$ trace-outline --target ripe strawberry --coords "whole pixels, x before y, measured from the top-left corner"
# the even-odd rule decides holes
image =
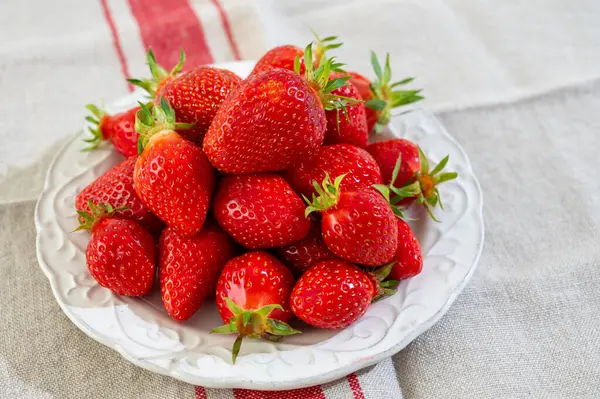
[[[332,185],[328,176],[324,179],[322,188],[317,185],[319,197],[313,196],[312,203],[306,208],[306,215],[318,210],[322,215],[321,229],[324,241],[329,249],[338,257],[351,262],[372,266],[380,265],[391,261],[398,245],[396,216],[390,205],[383,196],[374,189],[368,188],[356,191],[348,191],[340,192],[340,184],[344,176],[337,177]]]
[[[357,103],[348,104],[344,110],[334,109],[326,112],[327,122],[327,130],[324,142],[326,144],[331,144],[348,143],[362,148],[366,148],[369,132],[367,122],[365,106],[356,88],[349,84],[332,91],[332,94],[337,95],[347,100],[355,100]],[[340,78],[347,75],[340,73],[334,73],[331,78]]]
[[[343,107],[346,104],[330,92],[346,84],[347,78],[328,80],[330,71],[338,66],[332,59],[325,60],[316,71],[312,66],[312,52],[310,44],[305,50],[306,80],[294,73],[283,69],[272,69],[260,74],[250,76],[227,98],[219,110],[204,139],[203,148],[207,156],[215,167],[224,173],[252,173],[285,170],[315,152],[322,144],[324,138],[326,123],[325,110]],[[299,58],[296,65],[299,72]]]
[[[315,264],[327,260],[335,259],[335,255],[328,249],[321,235],[320,223],[312,220],[310,229],[306,237],[287,246],[276,248],[275,253],[292,271],[294,275],[298,277]]]
[[[321,182],[327,174],[333,176],[346,175],[340,186],[341,191],[355,191],[375,184],[379,184],[383,182],[379,168],[374,158],[365,150],[349,144],[337,144],[319,148],[314,155],[285,172],[283,176],[295,191],[304,196],[310,198],[315,191],[313,181]]]
[[[371,82],[363,76],[357,73],[350,73],[351,78],[350,81],[357,89],[363,100],[366,101],[365,105],[367,109],[367,127],[369,132],[378,131],[384,126],[388,124],[391,118],[391,110],[395,108],[419,101],[425,98],[420,95],[421,90],[394,90],[395,88],[412,82],[414,78],[407,78],[397,82],[391,83],[391,72],[389,54],[386,54],[386,60],[383,71],[375,53],[371,52],[371,62],[376,76],[376,80]]]
[[[368,146],[367,150],[379,164],[384,182],[394,195],[392,199],[392,204],[405,206],[415,202],[419,204],[423,204],[430,215],[435,220],[430,208],[439,205],[443,209],[437,185],[457,177],[457,172],[448,172],[440,173],[447,164],[449,156],[444,157],[441,162],[430,171],[430,163],[426,156],[416,144],[404,139],[393,139],[374,143]]]
[[[180,135],[194,142],[201,143],[203,138],[211,123],[217,111],[229,93],[241,82],[241,78],[232,72],[227,70],[206,66],[198,66],[179,75],[184,59],[183,51],[180,63],[169,73],[156,63],[153,53],[149,49],[147,59],[153,76],[152,80],[141,81],[134,79],[129,81],[146,89],[151,95],[155,96],[155,103],[158,104],[163,96],[170,103],[174,110],[177,122],[195,124],[188,129],[177,131]]]
[[[136,161],[136,157],[131,157],[117,165],[99,177],[78,194],[75,201],[76,209],[80,211],[90,212],[88,205],[89,200],[96,204],[101,203],[109,203],[120,210],[115,213],[115,216],[135,221],[156,235],[163,229],[163,222],[155,215],[150,210],[140,199],[135,192],[133,178],[134,169]]]
[[[291,273],[282,263],[268,253],[259,251],[244,254],[229,261],[224,268],[217,282],[216,295],[217,309],[225,325],[216,328],[211,332],[221,334],[238,333],[232,352],[232,362],[235,363],[244,336],[267,339],[272,341],[280,339],[284,336],[299,333],[286,323],[292,316],[289,306],[289,299],[294,283]]]
[[[155,214],[182,235],[193,236],[200,231],[204,223],[215,184],[215,175],[213,169],[200,148],[182,137],[172,129],[184,129],[190,124],[175,123],[174,111],[163,98],[160,105],[153,106],[152,113],[144,104],[137,115],[136,128],[141,135],[140,146],[143,151],[137,160],[134,172],[134,186],[138,195]]]
[[[227,176],[222,179],[216,191],[212,207],[214,215],[221,227],[239,243],[248,248],[270,248],[289,244],[305,237],[310,227],[310,221],[303,216],[305,207],[301,199],[281,176],[273,174],[255,174],[251,175],[243,175]]]
[[[219,275],[226,263],[235,256],[235,245],[229,236],[218,227],[216,223],[207,221],[204,225],[200,233],[193,237],[185,237],[170,227],[166,228],[161,235],[159,245],[159,272],[162,300],[165,308],[172,318],[179,321],[187,320],[200,308],[206,298],[214,293]]]
[[[113,115],[110,115],[96,106],[89,103],[86,107],[93,115],[85,118],[96,127],[89,127],[89,131],[93,137],[83,140],[90,144],[83,151],[90,151],[96,149],[103,140],[110,140],[117,151],[127,157],[129,157],[137,155],[137,143],[139,135],[135,130],[134,126],[135,122],[135,116],[140,107],[135,107],[127,111]]]
[[[88,204],[89,213],[84,211],[76,211],[81,218],[80,225],[75,231],[86,230],[92,232],[92,237],[86,248],[86,257],[88,269],[93,278],[101,285],[120,295],[131,296],[140,296],[148,293],[152,286],[155,273],[156,259],[156,243],[152,235],[137,223],[130,220],[115,218],[115,212],[120,211],[107,204],[95,204],[90,200]]]
[[[304,49],[291,45],[282,45],[274,48],[268,51],[257,62],[251,74],[258,74],[274,68],[280,68],[294,71],[295,58],[299,56],[300,62],[299,74],[304,75],[305,71],[304,60]],[[331,36],[321,39],[315,34],[316,41],[313,43],[315,58],[312,66],[318,66],[326,51],[340,47],[343,43],[337,43],[337,36]]]
[[[390,271],[391,265],[378,269],[375,273],[365,272],[356,266],[341,260],[330,260],[318,263],[303,274],[294,287],[290,299],[291,310],[298,318],[315,327],[329,329],[345,328],[361,317],[366,311],[372,302],[382,296],[391,295],[394,291],[386,287],[396,282],[380,283]]]
[[[388,277],[393,280],[402,280],[417,275],[422,271],[423,261],[419,243],[409,225],[403,220],[397,217],[398,229],[398,245],[394,259],[394,263]]]

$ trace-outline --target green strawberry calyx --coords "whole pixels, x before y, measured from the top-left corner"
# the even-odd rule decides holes
[[[311,31],[315,37],[314,46],[314,59],[318,65],[325,55],[327,51],[339,48],[344,44],[338,41],[338,36],[330,36],[323,38],[319,37],[319,36],[315,31],[311,29]]]
[[[77,210],[77,214],[79,215],[79,221],[80,225],[73,231],[80,231],[84,230],[91,231],[97,226],[100,221],[113,216],[118,212],[130,209],[127,206],[114,208],[111,204],[94,204],[92,200],[88,199],[87,205],[88,203],[89,212],[81,210]]]
[[[253,309],[247,310],[243,309],[229,298],[225,298],[226,304],[234,316],[230,318],[229,323],[211,330],[211,333],[218,334],[225,334],[238,333],[232,349],[232,363],[235,363],[240,350],[242,341],[244,337],[263,339],[276,342],[284,336],[300,333],[302,332],[294,329],[286,323],[276,319],[268,317],[271,312],[276,309],[283,310],[282,306],[278,304],[272,304],[264,306],[258,309]]]
[[[395,82],[391,83],[391,70],[389,53],[387,54],[383,70],[376,55],[372,50],[371,55],[371,62],[377,79],[373,81],[370,86],[373,97],[365,103],[365,106],[378,112],[379,118],[375,126],[375,131],[378,132],[386,125],[390,122],[392,109],[422,100],[424,97],[420,94],[422,90],[397,90],[396,88],[407,84],[413,81],[415,77],[411,77]]]
[[[312,194],[312,198],[309,200],[306,196],[302,195],[303,199],[308,205],[305,211],[305,217],[307,217],[313,212],[322,212],[334,206],[338,200],[340,191],[339,188],[342,181],[346,174],[341,175],[335,178],[332,183],[328,173],[326,173],[324,179],[320,185],[316,180],[313,180],[313,186],[318,195]]]
[[[387,278],[393,267],[397,262],[394,261],[378,268],[370,273],[374,279],[377,285],[378,292],[374,298],[374,302],[385,297],[393,295],[396,291],[399,281],[393,280],[383,281]]]
[[[335,58],[322,57],[317,68],[314,67],[313,61],[312,46],[312,42],[305,47],[304,54],[305,78],[311,87],[318,95],[325,111],[338,109],[343,110],[349,105],[360,103],[363,100],[358,100],[353,98],[332,94],[333,91],[349,84],[350,76],[344,76],[332,79],[329,78],[332,72],[342,72],[342,68],[344,64],[336,62]],[[294,71],[300,75],[300,57],[296,56],[294,63]]]
[[[138,154],[141,154],[149,141],[156,133],[167,130],[184,130],[193,127],[196,123],[180,123],[176,122],[175,113],[173,109],[163,96],[161,97],[160,104],[151,105],[151,109],[145,104],[138,102],[140,109],[136,114],[135,125],[135,129],[140,135],[138,142]]]
[[[170,72],[158,64],[152,50],[150,48],[147,53],[147,63],[151,72],[152,78],[148,79],[127,79],[128,82],[134,85],[142,88],[147,91],[150,96],[155,96],[161,86],[181,72],[185,59],[185,54],[183,50],[180,50],[180,58],[178,63],[174,66]]]
[[[85,119],[92,125],[88,127],[88,131],[91,133],[91,137],[82,139],[87,143],[87,147],[83,148],[82,151],[91,151],[97,149],[102,141],[108,139],[108,137],[105,137],[102,131],[102,126],[101,126],[103,118],[107,116],[107,112],[92,104],[89,104],[84,107],[92,114],[85,117]]]
[[[415,203],[422,204],[425,208],[428,214],[434,221],[439,222],[433,214],[432,209],[438,206],[443,210],[444,209],[439,190],[437,186],[442,183],[458,178],[458,173],[454,172],[442,172],[449,160],[449,155],[446,155],[434,168],[430,170],[430,162],[420,147],[418,149],[420,166],[414,177],[402,187],[396,187],[393,185],[399,173],[401,162],[401,154],[397,160],[392,175],[391,181],[389,185],[373,185],[390,203],[396,215],[403,218],[402,211],[404,210],[397,205],[405,198],[415,198]]]

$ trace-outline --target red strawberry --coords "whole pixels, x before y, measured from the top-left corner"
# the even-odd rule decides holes
[[[397,82],[391,83],[391,72],[389,54],[386,54],[386,61],[383,70],[374,52],[371,52],[371,61],[376,77],[376,81],[370,82],[362,75],[355,73],[350,73],[351,77],[350,81],[358,90],[363,100],[366,101],[365,106],[372,111],[367,110],[367,127],[369,132],[374,130],[378,131],[384,126],[388,124],[391,118],[391,110],[395,108],[419,101],[425,98],[420,95],[421,90],[394,90],[398,87],[412,82],[415,78],[407,78]],[[370,95],[367,89],[368,86],[370,89]]]
[[[394,139],[375,143],[368,146],[367,150],[379,164],[385,185],[390,184],[389,188],[396,197],[392,199],[392,203],[400,205],[408,205],[413,202],[424,204],[429,214],[433,217],[430,207],[434,207],[439,204],[443,209],[437,185],[457,177],[457,173],[453,172],[440,173],[447,164],[449,156],[445,157],[441,162],[430,171],[430,163],[426,156],[416,144],[404,139]]]
[[[250,76],[227,98],[219,110],[204,139],[203,148],[207,156],[215,167],[225,173],[250,173],[285,170],[313,153],[322,145],[326,124],[325,111],[345,106],[331,91],[346,84],[345,79],[328,80],[329,71],[337,66],[331,58],[315,71],[312,66],[312,54],[310,44],[305,51],[305,60],[307,79],[303,79],[295,73],[282,69],[273,69],[260,74]]]
[[[132,296],[140,296],[148,293],[152,286],[155,273],[156,259],[156,243],[152,235],[137,223],[130,220],[115,218],[114,215],[117,210],[110,205],[95,204],[90,200],[88,204],[90,212],[78,211],[81,220],[78,230],[88,230],[92,232],[92,237],[86,248],[86,259],[89,272],[100,285],[109,289],[119,295]]]
[[[322,182],[326,175],[335,176],[346,174],[339,188],[343,191],[353,191],[383,182],[379,168],[374,158],[365,150],[349,144],[338,144],[320,147],[315,154],[311,157],[285,172],[283,176],[295,191],[304,196],[310,198],[315,191],[313,182]]]
[[[275,253],[292,271],[297,276],[301,275],[313,265],[322,261],[335,259],[335,255],[328,249],[321,235],[320,223],[316,221],[312,221],[309,232],[306,237],[287,246],[276,248]]]
[[[204,223],[215,184],[215,176],[214,171],[201,149],[175,132],[173,128],[182,129],[189,125],[175,122],[174,111],[163,98],[160,105],[153,106],[152,114],[144,104],[137,116],[136,127],[142,136],[140,140],[140,146],[143,150],[136,163],[134,174],[134,185],[138,195],[156,215],[182,235],[193,236],[200,231]]]
[[[162,300],[165,308],[172,318],[180,321],[187,320],[200,308],[206,298],[214,293],[219,275],[226,263],[235,256],[235,246],[230,237],[213,222],[206,222],[199,234],[193,237],[185,237],[170,227],[166,228],[161,235],[159,246],[159,271]]]
[[[93,137],[83,140],[90,144],[83,151],[89,151],[97,148],[102,140],[110,140],[117,151],[127,157],[133,156],[137,155],[137,143],[139,135],[135,130],[135,116],[140,107],[135,107],[125,112],[112,115],[108,114],[94,105],[89,104],[85,107],[93,114],[85,119],[96,127],[90,127],[89,130]]]
[[[186,72],[178,74],[183,64],[183,58],[170,74],[157,64],[151,49],[148,53],[148,63],[153,75],[153,80],[148,81],[130,80],[131,82],[148,90],[150,94],[155,96],[155,103],[158,104],[163,96],[170,103],[174,110],[177,121],[183,123],[193,123],[194,125],[188,129],[177,131],[181,136],[200,144],[217,111],[229,93],[241,82],[241,78],[232,72],[227,70],[206,66],[198,66]]]
[[[305,210],[307,215],[314,211],[319,211],[322,215],[321,229],[324,241],[329,249],[338,257],[351,262],[372,266],[380,265],[391,261],[398,245],[397,236],[397,225],[394,212],[386,199],[374,189],[368,188],[356,191],[348,191],[340,192],[340,184],[344,176],[337,177],[332,185],[328,176],[323,183],[323,187],[319,189],[319,197],[313,196],[312,204]]]
[[[304,62],[304,50],[296,46],[290,45],[282,45],[274,48],[268,51],[257,62],[251,74],[258,74],[274,68],[280,68],[295,71],[294,66],[295,60],[298,56],[300,60],[299,74],[304,75],[305,71]],[[317,67],[326,51],[340,47],[342,44],[336,42],[337,36],[332,36],[321,39],[315,34],[314,51],[315,57],[313,65]]]
[[[394,259],[394,263],[388,277],[393,280],[402,280],[417,275],[422,271],[423,261],[419,243],[414,234],[407,223],[401,219],[397,217],[398,229],[398,245]]]
[[[373,301],[381,296],[393,294],[393,290],[386,288],[389,284],[385,283],[379,284],[389,272],[391,265],[379,269],[373,274],[364,271],[352,264],[339,260],[331,260],[318,263],[312,267],[301,276],[294,287],[290,299],[291,310],[298,318],[315,327],[329,329],[345,328],[361,317]]]
[[[212,333],[226,334],[233,333],[238,333],[232,352],[232,360],[235,364],[244,335],[253,338],[264,338],[272,341],[291,334],[300,333],[286,324],[292,316],[289,306],[289,299],[294,283],[291,273],[282,263],[268,253],[259,251],[244,254],[229,261],[224,268],[217,282],[216,295],[217,309],[225,325],[214,329]]]
[[[334,109],[326,112],[327,122],[327,130],[324,142],[328,144],[348,143],[363,148],[367,147],[367,141],[369,133],[367,125],[366,110],[361,98],[356,88],[349,84],[332,91],[332,94],[351,100],[356,100],[356,103],[347,105],[344,110]],[[334,73],[331,78],[340,78],[346,75],[340,73]]]
[[[136,161],[136,157],[131,157],[117,165],[99,177],[78,194],[75,201],[76,209],[80,211],[90,212],[88,202],[110,204],[117,208],[124,208],[124,210],[116,211],[115,216],[132,220],[137,222],[156,235],[162,230],[163,224],[161,220],[155,215],[150,210],[140,199],[135,192],[133,178],[133,174]]]
[[[227,176],[222,179],[218,187],[214,198],[212,207],[215,218],[224,230],[228,232],[237,242],[248,248],[268,248],[290,244],[305,237],[311,224],[304,216],[304,203],[281,176],[273,174],[255,174],[253,175],[243,175]]]

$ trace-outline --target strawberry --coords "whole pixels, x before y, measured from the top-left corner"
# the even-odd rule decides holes
[[[397,217],[398,229],[398,246],[394,258],[394,263],[388,277],[394,280],[402,280],[417,275],[422,271],[423,261],[419,243],[409,225],[403,220]]]
[[[346,191],[340,192],[340,184],[345,175],[341,175],[336,178],[332,185],[328,175],[323,182],[322,188],[315,184],[319,197],[313,195],[312,202],[306,209],[306,216],[315,211],[322,213],[321,227],[323,238],[327,246],[337,257],[352,262],[370,266],[376,266],[389,262],[393,257],[398,244],[396,216],[390,205],[382,195],[373,188],[368,188],[355,191]]]
[[[439,205],[443,209],[437,185],[457,177],[457,172],[448,172],[440,173],[448,162],[449,156],[444,157],[441,162],[430,171],[430,162],[422,151],[416,144],[404,139],[393,139],[374,143],[368,146],[367,150],[379,164],[384,182],[389,185],[387,192],[391,191],[394,195],[392,199],[393,204],[406,206],[414,202],[424,205],[430,216],[435,220],[430,208]]]
[[[290,299],[291,310],[298,318],[315,327],[327,329],[334,329],[345,328],[361,317],[365,313],[372,302],[382,296],[391,295],[394,291],[388,287],[397,282],[379,283],[386,277],[390,270],[391,264],[379,269],[374,273],[365,272],[356,266],[341,260],[331,260],[318,263],[313,266],[300,277],[293,289]]]
[[[289,245],[274,249],[276,254],[292,271],[295,276],[300,276],[313,265],[322,261],[335,259],[335,255],[328,249],[321,235],[320,223],[312,220],[310,229],[306,237]]]
[[[203,148],[207,156],[215,167],[224,173],[252,173],[285,170],[313,153],[322,145],[325,133],[326,123],[325,110],[344,107],[346,103],[330,92],[346,84],[346,78],[328,80],[330,71],[340,66],[331,59],[325,60],[319,68],[313,70],[311,44],[305,50],[306,80],[294,73],[284,69],[272,69],[260,74],[252,75],[240,84],[236,90],[227,98],[217,113],[204,139]],[[297,57],[295,65],[299,72],[300,62]]]
[[[203,138],[211,123],[217,111],[229,93],[241,82],[241,78],[232,72],[227,70],[206,66],[198,66],[179,75],[184,59],[183,51],[180,63],[169,73],[156,63],[153,53],[149,49],[147,59],[153,76],[152,80],[141,81],[134,79],[129,81],[146,89],[151,95],[155,96],[155,103],[158,104],[163,97],[170,103],[174,110],[177,121],[183,123],[193,123],[194,125],[188,129],[177,131],[180,135],[194,142],[201,143]]]
[[[135,130],[134,126],[135,122],[135,116],[140,107],[135,107],[125,112],[112,115],[107,114],[105,111],[90,103],[86,107],[92,114],[92,116],[87,116],[86,120],[96,127],[89,127],[89,131],[93,137],[83,140],[90,144],[83,151],[90,151],[96,149],[103,140],[107,140],[111,141],[116,150],[124,156],[129,157],[137,155],[137,142],[139,135]]]
[[[348,143],[363,148],[367,147],[367,141],[369,134],[365,107],[359,94],[355,87],[350,84],[336,89],[331,93],[347,100],[356,100],[356,103],[348,104],[344,110],[337,109],[326,111],[327,123],[327,129],[324,144],[331,144]],[[340,78],[346,75],[341,73],[334,73],[331,78]]]
[[[133,178],[134,169],[136,161],[136,157],[131,157],[118,164],[99,177],[78,194],[75,201],[76,209],[79,211],[91,212],[87,204],[90,200],[94,203],[110,203],[115,207],[122,210],[116,211],[115,216],[132,220],[137,222],[150,231],[158,236],[163,226],[162,221],[155,215],[150,210],[140,199],[135,192]]]
[[[294,280],[290,271],[274,257],[265,252],[257,251],[244,254],[229,261],[225,266],[217,282],[216,295],[217,309],[225,325],[214,329],[212,333],[224,334],[235,333],[239,334],[232,349],[232,362],[235,363],[244,336],[267,339],[272,341],[280,339],[284,336],[299,333],[285,323],[293,317],[289,307],[289,298],[294,284]]]
[[[281,176],[274,174],[255,174],[251,175],[243,175],[227,176],[222,179],[216,191],[212,208],[215,217],[221,227],[239,243],[248,248],[268,248],[290,244],[305,237],[310,227],[310,221],[304,217],[304,205],[301,199]]]
[[[180,234],[171,227],[167,227],[161,235],[159,245],[159,272],[162,300],[165,308],[172,318],[179,321],[187,320],[200,308],[206,298],[214,293],[219,274],[227,262],[235,256],[235,245],[229,236],[218,227],[216,223],[206,221],[200,233],[193,237],[187,237]]]
[[[80,225],[75,231],[86,230],[92,232],[92,237],[86,248],[86,257],[88,269],[93,278],[102,286],[120,295],[131,296],[140,296],[149,292],[152,286],[155,273],[156,261],[156,242],[150,233],[137,223],[131,220],[115,218],[115,213],[120,210],[108,204],[95,204],[89,199],[88,204],[89,213],[81,210],[77,212],[81,218]]]
[[[201,229],[205,221],[215,183],[215,173],[200,147],[185,139],[172,129],[185,129],[190,124],[176,123],[173,109],[163,98],[160,105],[153,106],[152,113],[144,104],[137,115],[136,128],[141,135],[139,148],[143,150],[136,162],[134,173],[134,186],[138,195],[154,213],[180,234],[190,236],[197,234]]]
[[[376,161],[368,152],[361,148],[348,144],[338,144],[320,147],[314,155],[285,172],[283,176],[295,191],[304,196],[310,198],[315,191],[313,181],[321,182],[327,174],[333,176],[346,175],[340,186],[341,191],[355,191],[375,184],[379,184],[383,182],[379,168]]]
[[[304,60],[304,49],[291,45],[284,45],[278,46],[268,51],[257,62],[251,74],[258,74],[274,68],[280,68],[294,71],[294,64],[297,56],[300,60],[299,74],[304,75],[305,71]],[[340,47],[343,43],[337,43],[337,36],[331,36],[321,39],[313,32],[316,39],[313,44],[315,56],[313,66],[318,65],[324,56],[326,51]]]
[[[373,51],[371,54],[371,62],[376,76],[376,80],[371,82],[363,76],[357,73],[350,73],[350,82],[357,88],[360,95],[365,102],[367,110],[367,128],[369,132],[381,130],[382,127],[388,124],[391,118],[391,110],[395,108],[419,101],[425,98],[420,95],[421,90],[394,90],[398,87],[412,82],[414,78],[407,78],[397,82],[391,83],[391,71],[389,54],[386,54],[386,59],[383,71],[376,55]]]

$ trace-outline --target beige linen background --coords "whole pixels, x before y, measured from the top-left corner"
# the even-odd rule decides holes
[[[425,105],[435,110],[449,130],[465,148],[484,190],[486,241],[478,272],[443,320],[396,356],[357,375],[365,398],[400,398],[401,392],[408,398],[600,397],[600,228],[600,23],[600,3],[593,1],[331,1],[263,2],[222,1],[243,58],[255,58],[270,45],[287,42],[302,43],[310,39],[306,24],[325,34],[338,33],[348,42],[338,55],[353,68],[368,74],[368,50],[391,51],[396,76],[416,75],[428,98]],[[195,387],[139,369],[80,332],[60,310],[36,261],[33,210],[51,156],[65,139],[80,128],[86,102],[109,101],[127,93],[100,1],[57,0],[53,2],[6,0],[0,3],[0,259],[0,398],[194,398]],[[133,74],[143,72],[143,51],[136,57],[137,26],[127,20],[127,1],[109,0]],[[230,52],[221,52],[212,30],[218,17],[212,1],[191,1],[202,20],[216,62],[232,59]],[[328,399],[353,397],[346,381],[326,385],[321,390]],[[253,397],[229,390],[206,390],[207,398]]]

